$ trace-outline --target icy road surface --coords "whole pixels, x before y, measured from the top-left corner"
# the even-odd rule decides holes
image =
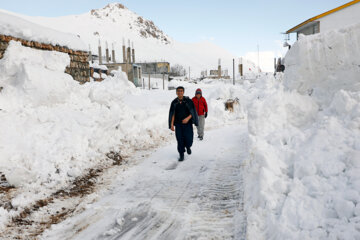
[[[121,239],[138,240],[151,239],[157,240],[182,239],[245,239],[245,217],[242,212],[243,206],[242,173],[242,163],[246,155],[247,142],[246,126],[238,125],[234,125],[207,132],[204,141],[194,140],[193,155],[185,157],[185,162],[178,163],[175,140],[171,145],[159,149],[154,153],[128,169],[117,174],[114,178],[111,190],[107,192],[94,203],[87,206],[86,210],[80,214],[54,226],[41,237],[45,239]]]

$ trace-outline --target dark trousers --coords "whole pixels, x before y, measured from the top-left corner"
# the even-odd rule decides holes
[[[177,142],[178,143],[177,148],[180,155],[183,155],[185,151],[185,148],[189,148],[192,146],[193,142],[193,137],[194,133],[193,132],[193,128],[192,124],[175,124],[175,130]]]

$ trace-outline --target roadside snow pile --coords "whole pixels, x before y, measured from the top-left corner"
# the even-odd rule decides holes
[[[105,159],[105,154],[111,151],[119,152],[123,155],[129,154],[134,150],[156,145],[169,135],[166,128],[167,110],[162,114],[132,109],[122,103],[122,99],[129,94],[140,94],[139,90],[129,82],[124,74],[120,72],[100,83],[96,82],[80,85],[64,72],[65,67],[69,64],[70,60],[68,55],[62,53],[36,50],[24,47],[17,42],[11,42],[4,57],[0,62],[0,86],[4,88],[0,93],[0,118],[2,125],[0,129],[0,169],[5,175],[10,184],[29,189],[11,201],[14,207],[21,207],[32,201],[37,197],[32,191],[43,192],[47,189],[55,189],[63,187],[67,182],[84,173],[85,170],[102,163],[106,164],[110,161]]]
[[[259,90],[258,95],[248,106],[249,132],[249,161],[246,166],[245,175],[245,207],[248,220],[247,233],[249,239],[360,239],[360,129],[359,48],[360,24],[350,28],[302,38],[295,44],[286,57],[287,68],[284,78],[256,82]]]
[[[75,50],[82,50],[87,51],[86,45],[75,35],[69,33],[65,33],[54,30],[50,28],[44,27],[31,22],[25,20],[12,14],[8,14],[4,11],[0,11],[0,34],[6,35],[19,38],[26,40],[32,41],[36,41],[41,43],[64,46],[68,47]]]

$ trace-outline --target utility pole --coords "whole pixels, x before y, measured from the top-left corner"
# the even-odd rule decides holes
[[[163,73],[163,90],[165,90],[165,73]]]
[[[149,77],[148,84],[149,84],[148,88],[150,91],[150,80],[151,76],[149,72]]]
[[[190,80],[190,75],[191,77],[190,71],[191,73],[191,68],[189,66],[189,82]]]
[[[98,49],[99,61],[99,65],[102,65],[102,55],[101,42],[99,38]]]
[[[235,59],[233,59],[233,85],[235,85]]]
[[[105,49],[106,53],[105,51],[106,55],[106,62],[109,63],[109,52],[108,43],[106,40],[106,51]]]
[[[113,63],[116,63],[115,56],[115,52],[114,43],[112,43],[112,59]]]

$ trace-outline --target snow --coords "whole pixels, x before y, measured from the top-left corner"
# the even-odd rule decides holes
[[[250,52],[246,53],[245,58],[254,63],[258,63],[259,60],[259,62],[260,70],[263,72],[274,72],[274,58],[279,57],[277,56],[276,56],[274,52],[270,51],[261,51],[259,52]],[[251,70],[257,73],[259,68],[255,67]],[[245,69],[246,70],[247,70],[246,66]]]
[[[69,55],[57,52],[38,50],[21,46],[19,42],[11,41],[4,56],[0,61],[0,84],[3,88],[0,94],[0,119],[4,128],[0,128],[0,168],[10,183],[20,189],[11,202],[16,210],[10,210],[10,215],[14,215],[36,200],[40,199],[65,186],[76,177],[82,175],[90,168],[112,164],[111,160],[106,158],[105,154],[111,151],[120,152],[123,157],[129,156],[138,149],[148,149],[172,138],[167,123],[169,104],[175,97],[175,91],[165,91],[161,89],[150,91],[137,89],[120,70],[112,77],[108,77],[102,82],[92,82],[80,85],[69,75],[64,73],[65,68],[69,63]],[[205,97],[209,96],[208,100],[211,104],[207,127],[213,128],[234,120],[244,118],[243,113],[239,111],[234,114],[225,111],[224,103],[228,98],[243,94],[242,88],[220,83],[211,85],[186,85],[186,94],[193,96],[197,87],[203,87]]]
[[[329,104],[335,93],[341,89],[349,91],[360,91],[360,82],[357,80],[360,73],[360,60],[358,57],[360,54],[359,41],[360,43],[360,24],[356,24],[346,29],[339,29],[327,32],[323,34],[318,34],[305,37],[300,37],[299,41],[294,44],[291,50],[286,57],[285,64],[287,73],[284,79],[285,86],[291,90],[296,90],[303,94],[312,94],[317,100],[318,104]]]
[[[76,35],[62,32],[30,22],[22,18],[9,13],[4,11],[0,11],[0,34],[6,35],[31,41],[35,41],[46,44],[58,45],[68,47],[75,50],[80,50],[87,51],[86,46]]]
[[[358,164],[360,117],[359,66],[358,47],[360,32],[360,25],[312,36],[302,37],[294,45],[285,58],[286,68],[284,76],[279,74],[276,79],[263,79],[256,82],[258,91],[248,107],[249,145],[249,156],[245,171],[245,209],[248,219],[247,232],[250,239],[360,239],[360,221],[357,210],[360,203],[360,187],[359,182],[360,170]]]
[[[108,70],[107,66],[103,65],[99,65],[98,61],[94,61],[92,64],[90,61],[90,67],[97,69],[103,70],[107,71],[105,70]]]
[[[142,158],[138,155],[131,161],[136,161],[136,165],[127,167],[126,171],[116,177],[111,186],[95,203],[88,204],[84,212],[53,227],[42,235],[41,239],[175,239],[245,239],[244,224],[244,217],[241,212],[242,193],[241,176],[241,164],[247,148],[239,148],[238,143],[246,144],[247,134],[246,126],[237,124],[224,127],[208,132],[204,141],[195,140],[192,156],[186,156],[185,162],[177,163],[176,143],[173,139],[171,144],[159,149],[148,157]]]
[[[70,61],[66,54],[36,50],[24,47],[12,41],[0,63],[0,110],[0,119],[3,126],[0,130],[0,168],[11,184],[17,186],[15,197],[11,200],[12,210],[0,209],[0,227],[4,228],[13,216],[36,200],[41,199],[66,186],[76,177],[85,173],[90,168],[112,164],[104,155],[113,150],[130,159],[130,164],[113,172],[110,190],[94,194],[84,211],[51,228],[43,234],[44,239],[72,238],[79,239],[97,238],[113,239],[121,236],[125,239],[148,236],[154,239],[186,236],[190,238],[225,238],[250,239],[360,239],[360,120],[359,57],[360,24],[308,37],[302,36],[286,55],[286,72],[275,75],[259,74],[254,81],[238,81],[234,87],[229,80],[216,80],[206,79],[197,83],[190,83],[178,78],[165,84],[172,87],[184,86],[186,95],[193,96],[196,88],[201,88],[209,106],[209,116],[206,121],[205,142],[195,142],[192,155],[187,157],[185,162],[178,164],[174,137],[167,127],[169,104],[175,97],[175,90],[162,90],[162,79],[150,79],[158,89],[149,91],[137,88],[127,80],[123,72],[116,72],[102,82],[92,82],[80,85],[63,71]],[[227,100],[239,98],[233,113],[225,111],[224,104]],[[147,156],[141,157],[142,153],[160,145]],[[86,14],[82,18],[92,18]]]

